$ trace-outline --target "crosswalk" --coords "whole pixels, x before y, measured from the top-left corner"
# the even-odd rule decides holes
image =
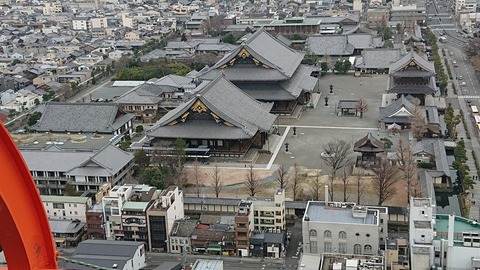
[[[458,98],[465,99],[480,99],[480,96],[478,95],[459,95]]]

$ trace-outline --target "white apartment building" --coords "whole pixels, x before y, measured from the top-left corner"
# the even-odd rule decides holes
[[[91,207],[92,203],[92,199],[89,197],[67,196],[54,196],[42,195],[41,198],[48,217],[50,219],[64,219],[73,220],[77,219],[82,222],[86,222],[86,211]]]
[[[30,91],[31,90],[22,89],[16,92],[12,90],[8,90],[0,94],[0,97],[2,105],[0,105],[0,109],[7,110],[7,111],[14,110],[20,112],[32,109],[36,106],[36,99],[40,104],[43,100],[43,97]]]
[[[377,255],[381,245],[381,238],[385,241],[388,231],[387,225],[388,219],[388,211],[386,207],[376,207],[358,206],[353,203],[327,202],[309,201],[303,219],[302,223],[303,247],[304,253],[320,254],[327,253],[359,254],[368,255]]]
[[[125,27],[132,29],[137,29],[138,23],[137,19],[135,18],[129,17],[129,15],[127,14],[122,14],[122,26]]]
[[[90,29],[90,19],[87,17],[76,17],[72,19],[72,29],[75,30],[82,31],[86,31]]]
[[[281,231],[285,230],[286,225],[285,218],[285,190],[281,189],[278,189],[275,194],[273,198],[252,197],[248,197],[246,201],[251,201],[253,205],[252,204],[254,223],[254,229],[262,231],[270,230]]]
[[[434,247],[433,243],[434,233],[436,208],[431,198],[410,198],[409,229],[410,256],[411,262],[411,269],[422,270],[429,270],[434,264]]]
[[[63,7],[61,3],[45,3],[43,9],[43,15],[49,16],[55,14],[59,14],[63,12]]]
[[[124,203],[132,196],[133,192],[133,186],[125,185],[121,186],[115,186],[110,190],[108,195],[103,197],[102,200],[103,213],[105,225],[105,231],[106,239],[115,239],[118,237],[123,237],[122,223],[121,216],[121,210]]]
[[[169,237],[174,226],[175,220],[182,219],[184,218],[183,193],[177,186],[171,186],[161,192],[157,199],[151,205],[147,211],[148,249],[151,251],[155,250],[164,251],[169,251]]]
[[[107,23],[107,18],[105,17],[101,17],[99,18],[91,18],[90,21],[90,25],[92,29],[100,29],[107,28],[108,24]]]

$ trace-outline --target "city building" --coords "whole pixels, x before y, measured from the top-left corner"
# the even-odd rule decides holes
[[[408,5],[392,5],[390,11],[390,20],[394,25],[398,23],[410,25],[414,25],[418,24],[421,25],[425,23],[426,19],[426,10],[425,6],[420,6],[416,4],[412,4]]]
[[[133,155],[109,144],[99,150],[95,151],[84,151],[66,150],[53,145],[45,149],[39,149],[21,150],[21,153],[30,171],[39,190],[41,195],[65,195],[65,185],[71,185],[76,192],[89,192],[96,193],[103,184],[110,183],[113,185],[121,183],[132,173],[133,163]]]
[[[88,264],[106,268],[110,268],[126,270],[138,270],[143,269],[146,265],[146,256],[144,244],[142,243],[123,241],[99,240],[87,240],[80,243],[71,257],[74,260]],[[85,266],[71,262],[69,262],[64,265],[64,269],[81,270],[86,269]]]
[[[434,230],[436,221],[435,217],[436,213],[436,207],[431,198],[412,198],[410,200],[409,235],[411,269],[425,270],[430,269],[434,265],[435,249],[433,242],[435,234]]]
[[[237,251],[237,256],[244,257],[250,256],[249,252],[250,248],[250,243],[249,239],[254,230],[253,206],[251,201],[241,201],[238,207],[239,208],[235,216],[235,244]]]
[[[86,215],[87,235],[88,239],[93,239],[104,240],[106,239],[105,226],[102,203],[101,202],[94,205],[89,209],[87,210]]]
[[[171,252],[168,250],[169,244],[169,237],[173,229],[175,221],[184,218],[183,192],[176,186],[171,186],[161,192],[158,197],[150,204],[146,214],[147,221],[146,219],[148,234],[148,249],[151,251],[166,251]]]
[[[286,229],[285,212],[285,189],[278,189],[275,194],[273,198],[251,197],[247,197],[246,201],[252,202],[253,208],[253,218],[254,230],[276,232],[284,231]]]
[[[388,234],[388,228],[387,223],[388,215],[388,211],[386,207],[376,207],[358,206],[353,203],[329,202],[323,202],[309,201],[302,223],[303,249],[305,253],[321,254],[326,253],[360,254],[369,255],[376,255],[384,243]]]
[[[125,201],[121,209],[122,213],[122,226],[124,237],[123,235],[123,240],[128,241],[137,241],[147,243],[148,241],[149,235],[147,227],[147,219],[146,214],[147,210],[154,201],[141,202],[133,201]]]
[[[48,218],[57,219],[65,219],[74,220],[78,219],[82,222],[86,222],[86,211],[91,207],[92,203],[92,199],[89,197],[67,196],[54,196],[42,195],[41,198]]]
[[[172,231],[169,237],[169,247],[168,249],[170,253],[185,254],[189,254],[192,252],[191,245],[191,236],[194,231],[198,221],[186,219],[182,219],[180,220],[176,220],[173,226]]]
[[[370,255],[350,254],[346,255],[344,254],[328,253],[324,253],[321,257],[321,261],[320,265],[319,270],[331,270],[329,269],[337,270],[335,269],[342,270],[340,269],[355,270],[367,269],[376,270],[383,270],[387,269],[383,256],[374,255]]]

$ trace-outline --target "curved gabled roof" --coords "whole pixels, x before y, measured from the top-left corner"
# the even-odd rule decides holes
[[[264,103],[257,101],[248,95],[222,76],[219,77],[207,84],[197,92],[197,96],[179,106],[161,118],[147,135],[155,137],[161,136],[162,127],[186,126],[190,126],[190,130],[206,128],[197,123],[207,123],[207,121],[193,119],[189,120],[187,115],[185,121],[177,121],[183,116],[190,111],[195,112],[193,106],[196,104],[203,104],[212,113],[224,121],[213,122],[214,119],[213,115],[211,120],[208,125],[215,124],[208,127],[213,130],[219,128],[230,131],[233,128],[239,128],[242,132],[244,136],[251,137],[259,130],[265,131],[270,130],[277,116],[269,113],[273,105],[272,103]],[[230,136],[240,136],[237,130]],[[178,133],[181,130],[177,129]]]
[[[404,56],[404,57],[401,58],[396,62],[390,65],[389,70],[389,74],[395,73],[396,72],[403,68],[413,61],[421,68],[424,70],[432,73],[432,75],[435,75],[435,70],[434,63],[429,61],[412,50]]]

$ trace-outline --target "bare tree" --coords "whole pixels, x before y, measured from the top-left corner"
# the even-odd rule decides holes
[[[425,118],[421,108],[419,106],[415,106],[415,108],[410,118],[411,130],[413,137],[417,139],[417,141],[421,140],[424,136],[427,131],[427,125],[425,122]]]
[[[405,181],[407,193],[407,204],[410,200],[410,197],[415,197],[419,195],[418,170],[417,164],[413,155],[411,148],[410,143],[402,137],[398,142],[397,153],[399,168],[403,173]]]
[[[246,178],[244,184],[247,188],[250,196],[255,196],[256,193],[258,193],[260,185],[260,183],[253,169],[253,164],[249,164],[249,169],[246,175]]]
[[[361,203],[361,199],[364,193],[365,189],[365,185],[363,185],[363,181],[362,180],[365,175],[365,174],[362,170],[360,173],[360,170],[356,176],[356,186],[357,204],[360,205]]]
[[[293,200],[295,201],[300,190],[301,180],[300,168],[299,167],[297,163],[295,163],[293,169],[294,170],[293,173],[292,185],[293,195]]]
[[[396,183],[399,179],[399,170],[397,166],[392,164],[384,157],[380,162],[378,167],[373,169],[375,175],[373,178],[373,188],[378,196],[378,205],[381,206],[384,202],[392,197],[396,193],[395,186]]]
[[[199,181],[200,176],[199,167],[199,163],[197,158],[195,158],[194,165],[194,176],[196,192],[197,197],[200,197],[200,193],[201,193]]]
[[[368,111],[368,104],[364,98],[359,98],[361,99],[358,99],[355,105],[355,109],[360,113],[360,118],[363,118],[363,114]]]
[[[285,169],[284,165],[282,165],[278,168],[277,172],[277,176],[276,181],[279,185],[279,188],[284,189],[286,189],[288,182],[288,173]]]
[[[312,194],[312,200],[319,201],[320,199],[320,194],[322,186],[322,184],[320,181],[320,171],[317,171],[315,177],[311,182]]]
[[[332,141],[323,146],[324,150],[321,154],[321,158],[325,163],[326,165],[330,167],[331,172],[330,173],[330,200],[333,201],[334,189],[334,181],[336,177],[337,171],[347,166],[350,162],[350,157],[349,157],[351,149],[351,144],[343,140],[337,140]]]
[[[219,165],[215,162],[214,170],[211,176],[212,176],[213,183],[212,185],[216,198],[218,198],[224,186],[223,187],[223,182],[222,182],[218,166]]]
[[[343,194],[343,200],[345,203],[348,199],[347,190],[349,186],[349,181],[350,183],[349,177],[351,173],[351,168],[352,167],[348,166],[343,169],[343,173],[341,177],[342,182]]]

